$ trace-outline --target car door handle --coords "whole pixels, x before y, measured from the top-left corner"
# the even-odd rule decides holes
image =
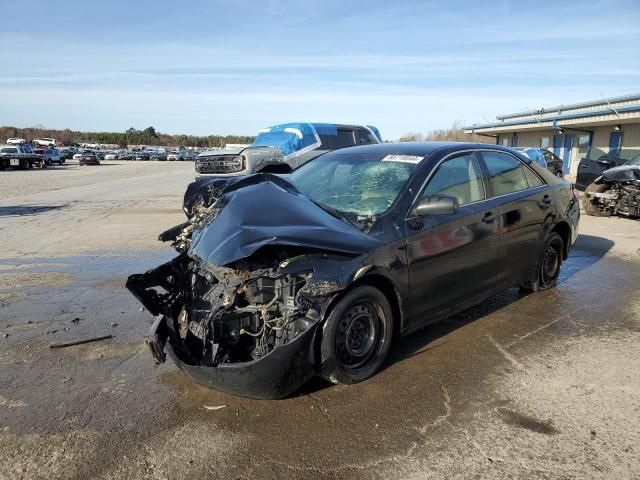
[[[538,202],[538,205],[543,208],[547,208],[551,206],[551,198],[549,195],[545,195],[542,200]]]
[[[489,224],[493,223],[496,217],[492,212],[487,212],[482,218],[482,222]]]
[[[586,163],[582,164],[581,163],[580,168],[586,168],[590,167],[590,164]]]

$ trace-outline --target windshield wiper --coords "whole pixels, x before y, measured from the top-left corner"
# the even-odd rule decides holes
[[[357,226],[345,213],[335,209],[331,207],[316,201],[312,200],[312,202],[320,208],[336,218],[352,225]]]

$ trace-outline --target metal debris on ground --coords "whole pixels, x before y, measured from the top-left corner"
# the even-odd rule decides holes
[[[96,337],[92,338],[69,342],[66,343],[52,344],[49,345],[50,348],[62,348],[88,343],[100,341],[113,338],[113,335],[106,335],[104,336]]]

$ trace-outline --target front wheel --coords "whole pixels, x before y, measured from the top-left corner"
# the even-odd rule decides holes
[[[357,383],[370,377],[379,369],[386,357],[389,349],[393,330],[393,314],[388,300],[379,289],[369,286],[360,286],[347,293],[334,307],[324,325],[320,349],[320,376],[334,383],[349,384]]]
[[[555,232],[551,232],[544,245],[539,259],[536,268],[534,279],[525,282],[520,285],[520,290],[526,292],[533,292],[546,290],[555,287],[560,273],[564,249],[564,243],[561,236]]]

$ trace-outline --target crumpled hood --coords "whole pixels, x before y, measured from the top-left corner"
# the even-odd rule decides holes
[[[219,201],[223,206],[215,218],[201,229],[194,229],[189,256],[222,267],[250,256],[262,247],[269,245],[291,246],[312,248],[354,255],[362,255],[381,245],[380,241],[329,214],[297,191],[295,187],[283,178],[270,174],[259,173],[236,182],[225,189]]]
[[[603,177],[608,180],[613,181],[640,181],[640,167],[636,166],[626,165],[622,165],[607,170],[603,172]]]

